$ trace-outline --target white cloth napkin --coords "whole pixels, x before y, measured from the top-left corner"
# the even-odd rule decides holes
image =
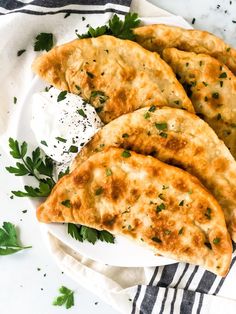
[[[141,313],[145,314],[154,313],[224,313],[231,314],[236,313],[236,299],[234,274],[235,270],[235,264],[225,280],[211,274],[196,266],[179,263],[163,267],[151,268],[131,268],[108,266],[87,258],[76,252],[54,236],[45,227],[43,235],[49,248],[61,269],[81,285],[90,290],[122,313]],[[16,137],[19,113],[22,109],[25,93],[34,77],[31,71],[31,64],[37,53],[33,51],[33,38],[40,32],[52,32],[55,36],[58,44],[69,41],[75,37],[72,29],[77,29],[81,32],[85,32],[87,23],[93,26],[103,25],[109,19],[114,12],[123,13],[129,11],[129,6],[108,3],[104,5],[66,5],[61,8],[38,7],[30,4],[14,10],[25,10],[29,12],[41,12],[41,15],[26,13],[14,13],[12,8],[1,9],[0,12],[9,14],[0,16],[0,49],[1,53],[0,64],[0,79],[1,83],[0,96],[1,100],[0,123],[0,144],[6,147],[9,136]],[[144,0],[133,0],[130,9],[143,17],[143,21],[150,23],[160,22],[175,25],[177,22],[184,27],[189,26],[182,18],[174,16]],[[53,14],[60,10],[65,13],[72,12],[76,13],[62,20],[62,14]],[[26,49],[25,53],[19,57],[16,56],[17,50]],[[96,14],[86,14],[91,10],[102,11]],[[86,17],[86,23],[81,20],[82,16]],[[17,97],[17,104],[14,104],[14,97]],[[24,3],[24,1],[15,1],[15,3]]]

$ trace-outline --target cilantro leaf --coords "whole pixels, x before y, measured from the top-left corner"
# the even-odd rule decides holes
[[[67,310],[73,306],[74,306],[74,291],[71,290],[64,286],[63,286],[59,289],[60,295],[53,301],[53,305],[58,306],[66,305],[65,306]]]
[[[37,35],[35,39],[36,39],[34,45],[34,51],[42,51],[44,50],[49,51],[53,46],[53,34],[51,33],[41,33]]]
[[[18,241],[17,235],[15,227],[12,223],[8,222],[3,222],[3,225],[1,229],[0,227],[0,255],[8,255],[13,254],[19,251],[24,249],[31,248],[31,246],[25,247],[21,246]]]
[[[137,13],[128,13],[125,17],[124,21],[122,20],[115,14],[113,16],[108,22],[108,26],[106,25],[98,27],[95,29],[91,27],[89,29],[87,33],[81,35],[77,34],[77,35],[80,39],[85,38],[93,37],[97,37],[105,34],[110,35],[123,39],[127,39],[134,40],[135,38],[132,29],[140,25],[140,21]]]

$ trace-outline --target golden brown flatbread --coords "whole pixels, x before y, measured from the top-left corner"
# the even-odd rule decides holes
[[[160,24],[153,25],[149,25],[133,29],[137,42],[145,48],[151,51],[156,51],[161,53],[164,48],[177,48],[181,50],[193,52],[198,53],[202,53],[210,55],[214,57],[226,65],[236,75],[236,50],[228,45],[223,40],[212,34],[208,32],[199,30],[186,29],[179,27]]]
[[[163,50],[163,57],[166,61],[171,66],[181,82],[189,92],[189,94],[197,114],[199,114],[215,131],[221,140],[222,139],[230,150],[235,159],[236,157],[236,78],[230,70],[222,63],[208,55],[181,51],[174,48],[168,48]]]
[[[146,50],[136,43],[128,40],[123,40],[110,36],[105,35],[95,38],[78,39],[53,49],[47,53],[36,59],[33,65],[33,71],[43,79],[57,88],[63,90],[67,90],[75,94],[79,94],[94,106],[103,122],[107,123],[119,116],[123,114],[145,106],[156,105],[183,108],[194,113],[193,107],[183,88],[176,78],[170,67],[161,59],[157,53],[153,53]]]
[[[232,244],[226,228],[223,212],[215,199],[200,183],[197,179],[181,169],[167,165],[150,156],[145,156],[121,149],[113,148],[106,151],[98,153],[90,158],[68,175],[64,176],[56,185],[47,200],[37,209],[37,216],[40,222],[68,222],[81,224],[98,229],[103,229],[129,238],[141,245],[147,246],[156,253],[171,258],[200,265],[213,272],[222,276],[226,275],[230,264],[232,252]]]
[[[151,155],[165,162],[182,168],[198,178],[209,190],[217,200],[223,209],[229,230],[234,241],[236,242],[236,162],[225,145],[217,136],[207,123],[197,116],[182,110],[168,107],[160,108],[151,107],[151,108],[143,108],[136,111],[122,116],[103,127],[81,151],[77,156],[73,164],[72,169],[76,168],[92,155],[109,147],[120,147],[127,149],[146,155]]]

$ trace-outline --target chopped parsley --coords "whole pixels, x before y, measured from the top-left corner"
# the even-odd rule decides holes
[[[43,140],[40,142],[40,143],[45,146],[48,147],[47,142]]]
[[[64,91],[60,92],[57,98],[57,102],[59,102],[65,99],[67,94],[67,91]]]
[[[26,49],[22,49],[22,50],[17,51],[17,55],[18,57],[21,56],[25,51],[26,53]]]
[[[219,77],[220,78],[227,78],[227,74],[228,73],[224,72],[220,74]]]
[[[219,99],[219,93],[218,92],[214,92],[213,94],[212,92],[212,97],[215,99]]]
[[[86,71],[87,74],[91,79],[94,78],[94,74],[88,71]]]
[[[34,45],[34,51],[42,51],[44,50],[49,51],[53,46],[53,34],[51,33],[41,33],[37,35],[36,38]]]
[[[159,135],[163,138],[167,138],[168,136],[168,134],[163,132],[162,131]]]
[[[61,204],[66,207],[71,208],[71,203],[69,199],[67,199],[63,201],[62,200]]]
[[[220,242],[220,238],[217,237],[213,239],[213,243],[215,244],[219,244]]]
[[[182,200],[179,204],[179,206],[184,206],[184,200]]]
[[[221,114],[219,112],[216,117],[217,120],[221,120],[222,118]]]
[[[106,168],[106,176],[111,176],[112,174],[112,170],[110,168]]]
[[[81,115],[82,117],[87,118],[87,116],[84,111],[83,109],[79,109],[78,111],[77,109],[77,113]]]
[[[211,218],[211,208],[207,208],[207,209],[204,215],[210,220]]]
[[[17,99],[14,95],[13,101],[15,105],[17,103]]]
[[[171,231],[167,229],[165,231],[164,229],[164,233],[167,235],[170,235],[171,233]]]
[[[129,136],[129,134],[125,133],[123,135],[122,133],[122,138],[128,138]]]
[[[149,112],[154,112],[156,110],[156,106],[154,105],[153,105],[149,108]]]
[[[156,207],[156,211],[159,212],[160,212],[165,209],[165,205],[166,204],[162,203]]]
[[[66,143],[67,141],[67,140],[61,137],[56,137],[57,140],[61,142]]]
[[[160,238],[157,237],[153,237],[152,240],[153,241],[157,243],[161,243],[162,242]]]
[[[90,98],[92,98],[90,99],[98,97],[101,104],[105,102],[106,102],[107,99],[109,99],[109,97],[105,95],[106,94],[102,91],[98,90],[94,91],[92,91],[91,94]]]
[[[178,233],[180,236],[183,232],[184,227],[180,227],[182,228],[178,231]]]
[[[166,130],[167,128],[167,123],[165,122],[161,123],[155,123],[155,127],[159,130]]]
[[[102,194],[103,193],[103,189],[104,188],[100,187],[99,188],[95,190],[95,195],[97,196]]]
[[[203,81],[202,83],[206,86],[208,86],[208,83]]]
[[[124,150],[121,155],[121,156],[125,158],[129,158],[131,155],[131,154],[128,150]]]
[[[148,112],[147,111],[144,115],[145,120],[146,119],[150,118],[150,113]]]
[[[73,145],[71,145],[69,149],[69,152],[73,153],[77,153],[78,151],[78,147]]]

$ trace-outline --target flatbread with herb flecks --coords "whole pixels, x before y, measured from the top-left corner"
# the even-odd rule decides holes
[[[139,108],[152,105],[169,106],[185,109],[194,113],[193,107],[182,86],[178,81],[170,67],[163,61],[157,53],[150,52],[134,42],[127,40],[123,40],[110,36],[105,35],[95,38],[78,39],[60,46],[54,48],[36,59],[33,64],[33,71],[46,81],[61,90],[66,90],[81,96],[95,107],[102,121],[106,123],[125,113],[134,111]]]
[[[222,207],[224,212],[229,231],[234,241],[236,242],[236,162],[225,145],[217,136],[207,123],[195,115],[182,110],[168,107],[160,108],[151,107],[149,108],[143,108],[131,113],[122,116],[111,122],[98,131],[92,139],[81,151],[75,159],[72,168],[76,168],[92,155],[109,147],[121,147],[125,149],[129,149],[145,155],[151,155],[165,162],[182,168],[198,178],[209,190],[215,197]]]
[[[163,57],[168,64],[172,67],[174,71],[178,76],[180,81],[189,92],[189,96],[195,108],[196,113],[201,115],[201,116],[215,131],[220,139],[222,139],[236,160],[236,78],[234,75],[224,64],[212,57],[207,55],[181,51],[174,48],[168,48],[163,50]]]
[[[76,223],[122,235],[134,241],[151,249],[158,254],[181,261],[197,264],[221,276],[225,276],[229,268],[232,252],[232,244],[226,226],[222,209],[214,198],[200,183],[197,179],[181,169],[165,164],[152,157],[142,155],[116,148],[111,148],[106,151],[95,154],[78,167],[71,173],[59,180],[48,198],[37,210],[37,216],[40,222],[67,222]]]

